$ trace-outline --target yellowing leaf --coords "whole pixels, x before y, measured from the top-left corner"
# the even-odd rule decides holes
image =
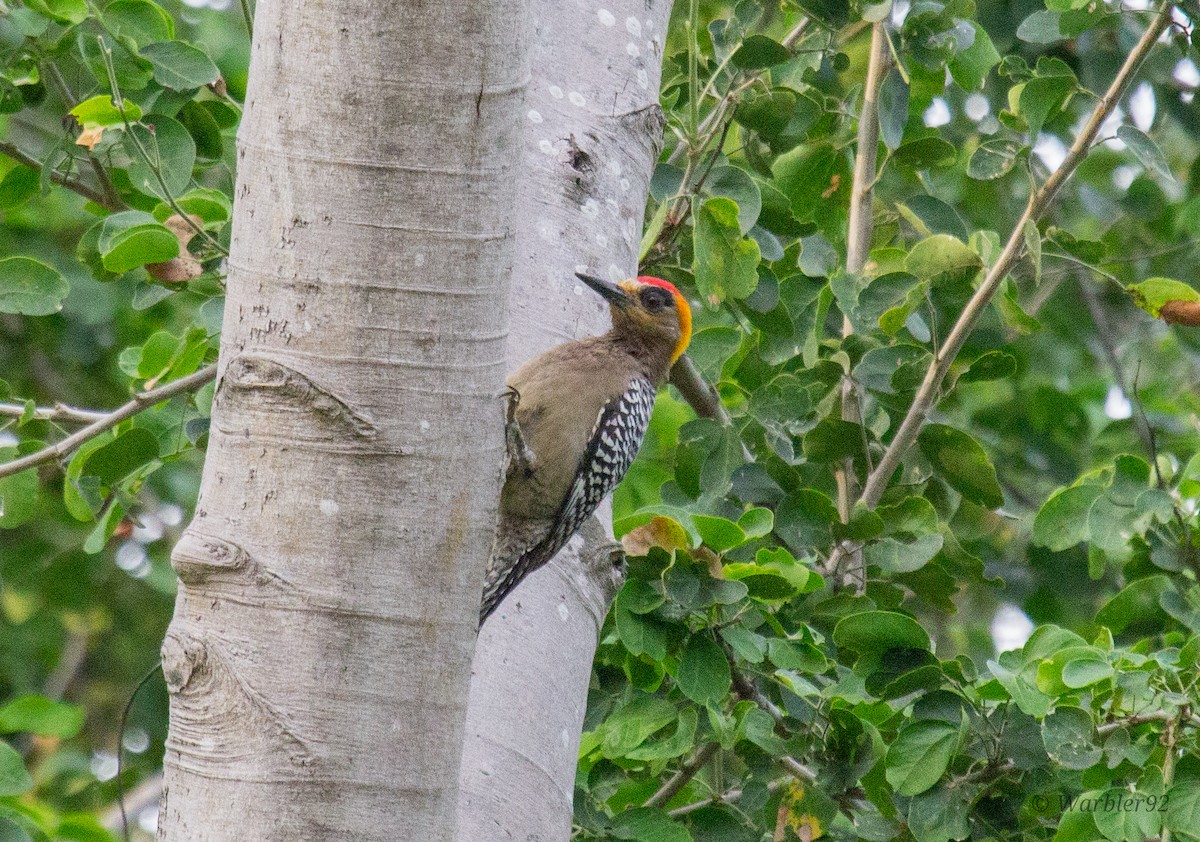
[[[688,535],[682,526],[670,518],[663,516],[655,516],[651,521],[626,533],[621,539],[622,547],[626,554],[634,557],[647,555],[652,547],[658,547],[670,553],[677,549],[689,547]]]

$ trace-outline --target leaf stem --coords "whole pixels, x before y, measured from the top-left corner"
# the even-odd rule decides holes
[[[126,135],[133,143],[137,151],[154,175],[162,192],[162,196],[175,213],[205,242],[216,252],[222,256],[227,257],[229,252],[201,226],[196,223],[189,214],[178,205],[162,173],[161,161],[155,163],[133,130],[118,85],[112,58],[112,50],[105,42],[102,36],[97,36],[106,70],[109,78],[113,102],[121,116],[125,127]]]

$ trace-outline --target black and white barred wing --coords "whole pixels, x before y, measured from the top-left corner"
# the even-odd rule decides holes
[[[508,594],[526,575],[545,564],[568,542],[628,471],[644,439],[655,399],[655,388],[649,380],[640,377],[632,381],[628,389],[601,409],[569,492],[561,507],[549,533],[527,550],[521,552],[512,566],[503,570],[504,559],[492,558],[492,565],[500,564],[487,572],[480,619],[480,625]]]
[[[566,543],[594,512],[602,500],[613,490],[629,469],[644,439],[655,399],[655,389],[647,379],[637,377],[622,395],[606,404],[599,414],[586,452],[577,472],[570,492],[565,500],[552,537],[554,545],[551,556]]]

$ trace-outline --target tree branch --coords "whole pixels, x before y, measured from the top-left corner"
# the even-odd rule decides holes
[[[32,414],[33,420],[41,420],[72,423],[91,423],[107,417],[108,412],[73,407],[59,403],[51,407],[35,407]],[[25,416],[26,406],[20,403],[0,403],[0,416],[21,417]]]
[[[649,798],[644,802],[643,807],[662,807],[672,799],[709,761],[720,747],[720,743],[712,742],[704,745],[686,762]]]
[[[36,452],[0,465],[0,479],[64,456],[88,441],[106,432],[125,420],[156,404],[175,396],[195,390],[211,381],[216,376],[216,365],[211,365],[188,376],[148,391],[137,394],[129,402],[98,419],[65,439]]]
[[[104,193],[77,179],[54,171],[50,177],[52,181],[110,210],[119,210],[124,207],[121,203],[114,204]],[[12,143],[5,141],[0,141],[0,152],[25,166],[38,170],[42,169],[42,163]]]
[[[870,250],[873,231],[873,188],[876,178],[878,144],[880,131],[878,101],[881,85],[890,65],[891,59],[884,22],[873,23],[867,72],[858,124],[856,156],[850,199],[847,243],[846,270],[849,275],[860,275]],[[849,522],[857,493],[854,457],[848,457],[835,470],[838,498],[838,513],[843,523]],[[842,378],[841,419],[857,424],[861,422],[860,397],[852,377],[848,374]],[[860,584],[864,584],[861,550],[849,551],[851,570],[857,573]],[[842,333],[844,339],[854,332],[849,314],[844,314]]]
[[[690,358],[684,354],[671,368],[669,382],[676,387],[684,399],[700,417],[717,420],[724,426],[731,424],[731,419],[714,387],[708,383]]]
[[[983,311],[1009,272],[1023,254],[1025,224],[1040,218],[1063,185],[1086,157],[1102,124],[1110,115],[1128,88],[1138,68],[1170,22],[1173,3],[1165,2],[1159,8],[1157,15],[1126,59],[1109,88],[1101,98],[1061,164],[1040,188],[1032,194],[1005,247],[964,309],[931,364],[913,402],[879,463],[871,472],[864,487],[862,499],[871,508],[878,504],[893,474],[915,440],[929,412],[935,404],[941,383]]]

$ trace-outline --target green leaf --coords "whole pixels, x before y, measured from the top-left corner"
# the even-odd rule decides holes
[[[12,529],[29,521],[36,512],[39,486],[36,467],[0,479],[0,529]],[[21,455],[16,447],[0,447],[0,464],[5,464]]]
[[[1133,623],[1144,620],[1154,620],[1162,616],[1158,599],[1165,593],[1174,589],[1171,580],[1168,576],[1159,574],[1135,580],[1125,587],[1099,610],[1096,616],[1096,622],[1111,629],[1115,635]]]
[[[722,553],[742,545],[746,540],[746,536],[742,529],[735,523],[724,518],[704,515],[692,515],[692,521],[703,540],[704,544],[717,553]]]
[[[173,19],[162,7],[148,0],[115,0],[104,7],[104,18],[108,25],[120,36],[131,38],[141,48],[156,42],[171,40],[174,36],[174,26]]]
[[[1042,76],[1031,79],[1020,91],[1018,98],[1019,112],[1028,124],[1030,138],[1036,138],[1049,116],[1065,106],[1067,100],[1076,88],[1077,83],[1073,76]]]
[[[62,302],[69,291],[69,283],[57,270],[39,261],[24,257],[13,257],[0,260],[0,312],[37,316],[49,315],[62,310]]]
[[[164,41],[145,46],[140,51],[142,56],[153,64],[154,79],[161,85],[172,90],[185,91],[193,90],[216,82],[220,75],[217,67],[203,50],[182,41]]]
[[[1081,708],[1068,705],[1061,705],[1045,718],[1043,725],[1043,741],[1047,751],[1053,759],[1067,768],[1078,770],[1086,769],[1100,761],[1103,752],[1096,741],[1096,728],[1091,715]]]
[[[1136,305],[1154,317],[1159,317],[1160,310],[1165,304],[1176,301],[1191,302],[1200,301],[1200,293],[1192,287],[1182,282],[1166,278],[1152,277],[1141,283],[1131,285],[1127,287]]]
[[[905,271],[921,279],[930,279],[948,272],[976,268],[982,265],[980,258],[971,248],[956,238],[946,234],[936,234],[919,242],[912,248],[905,261]]]
[[[947,842],[967,839],[970,834],[969,817],[975,793],[970,787],[948,788],[944,786],[937,786],[911,799],[908,810],[908,825],[913,837],[919,842]]]
[[[922,649],[927,651],[930,647],[929,636],[917,621],[907,615],[889,611],[873,610],[850,615],[841,619],[835,626],[833,638],[837,646],[863,654],[881,653],[893,648]]]
[[[695,228],[694,267],[697,288],[707,304],[715,307],[728,298],[742,299],[753,293],[758,283],[757,269],[760,258],[759,247],[754,240],[742,237],[738,215],[739,209],[736,203],[726,198],[718,197],[705,200],[699,210]]]
[[[931,136],[917,139],[903,144],[893,154],[892,161],[896,164],[915,170],[925,170],[933,167],[946,166],[954,162],[957,156],[957,150],[953,145],[939,137]]]
[[[677,719],[678,713],[673,705],[662,697],[639,694],[611,714],[598,730],[602,735],[602,749],[605,757],[618,758],[641,745],[654,734]]]
[[[64,24],[72,25],[81,23],[89,15],[85,0],[25,0],[24,5],[33,10]]]
[[[969,369],[959,378],[959,382],[977,382],[1007,379],[1017,372],[1017,362],[1014,356],[1004,351],[994,350],[985,353],[971,363]]]
[[[0,209],[17,207],[38,193],[40,188],[40,172],[34,168],[18,165],[8,171],[0,182]]]
[[[889,537],[868,545],[864,550],[864,557],[868,564],[879,566],[884,572],[893,574],[912,572],[919,569],[933,559],[942,548],[944,539],[940,534],[918,536],[910,540],[903,541]]]
[[[191,181],[196,158],[196,147],[191,135],[178,121],[152,114],[146,121],[153,120],[152,129],[142,124],[134,125],[124,143],[131,160],[128,170],[129,180],[138,191],[164,199],[184,193]]]
[[[180,247],[178,238],[168,229],[156,222],[119,228],[115,224],[110,231],[107,221],[101,232],[100,249],[102,264],[107,271],[119,274],[149,263],[165,262],[179,255]],[[138,212],[125,212],[148,216]]]
[[[49,737],[68,739],[76,735],[84,724],[84,710],[80,707],[55,701],[39,695],[25,695],[14,699],[0,709],[0,733],[27,732]]]
[[[866,443],[866,432],[861,425],[836,418],[825,418],[803,437],[803,451],[806,458],[814,462],[829,462],[862,456]]]
[[[33,781],[26,770],[21,755],[5,742],[0,742],[0,797],[21,795],[33,787]]]
[[[966,433],[946,425],[928,423],[918,436],[918,444],[921,452],[933,465],[936,472],[967,499],[976,504],[991,509],[999,508],[1004,502],[994,466],[978,443]]]
[[[84,128],[124,126],[125,120],[109,95],[97,95],[81,102],[69,111]],[[125,115],[130,122],[134,122],[140,119],[142,115],[142,110],[137,104],[131,101],[124,101]]]
[[[937,719],[911,722],[903,727],[887,751],[886,760],[886,779],[898,794],[908,796],[919,795],[934,786],[945,772],[958,749],[960,738],[960,727]]]
[[[964,90],[970,92],[981,89],[991,69],[999,63],[1001,58],[986,30],[977,22],[967,21],[974,30],[974,40],[970,47],[962,51],[949,62],[948,66],[951,74],[957,84]]]
[[[772,39],[762,35],[751,35],[745,39],[731,57],[731,62],[737,67],[744,70],[751,70],[762,69],[787,62],[791,57],[791,52],[785,47]]]
[[[737,108],[734,113],[735,121],[767,138],[772,138],[787,129],[797,109],[797,104],[802,98],[797,92],[783,88],[777,88],[767,92],[748,92],[748,96]]]
[[[880,135],[888,149],[895,150],[899,148],[902,142],[904,129],[908,119],[909,105],[909,86],[894,66],[882,82],[879,95],[878,117],[880,125]]]
[[[1101,487],[1093,485],[1081,485],[1061,489],[1053,494],[1042,507],[1034,519],[1033,542],[1058,553],[1088,539],[1088,515],[1094,503],[1103,492]]]
[[[1020,156],[1028,151],[1029,148],[1014,140],[1006,139],[994,139],[983,142],[975,151],[968,162],[967,173],[971,178],[979,180],[991,180],[1001,177],[1010,171]]]
[[[1117,136],[1134,154],[1147,170],[1156,174],[1168,181],[1175,182],[1175,177],[1166,159],[1158,145],[1147,135],[1135,127],[1127,125],[1123,125],[1117,129]]]
[[[616,815],[613,820],[612,836],[617,839],[639,842],[692,842],[693,838],[687,828],[671,819],[664,810],[657,808],[638,807],[624,810]]]
[[[706,180],[703,190],[705,194],[715,197],[723,197],[731,200],[737,205],[738,223],[741,235],[747,234],[757,221],[762,207],[760,188],[750,175],[740,168],[732,166],[720,166],[713,169]]]
[[[771,509],[760,507],[755,507],[746,511],[739,519],[737,524],[744,532],[748,539],[760,538],[769,535],[774,527],[774,513]]]
[[[1163,825],[1165,829],[1195,837],[1200,825],[1200,780],[1191,779],[1175,782],[1167,792],[1168,803]]]
[[[681,691],[691,700],[702,705],[719,702],[727,695],[731,686],[731,669],[725,654],[717,644],[703,634],[696,634],[689,639],[678,667],[676,681]]]
[[[1092,656],[1083,656],[1067,661],[1062,670],[1062,682],[1067,688],[1077,689],[1089,686],[1113,676],[1114,670],[1108,660],[1101,655],[1097,654]]]
[[[96,477],[106,486],[110,487],[134,471],[158,457],[159,451],[158,439],[150,431],[140,427],[133,427],[120,434],[114,439],[91,453],[83,466],[82,475]]]

